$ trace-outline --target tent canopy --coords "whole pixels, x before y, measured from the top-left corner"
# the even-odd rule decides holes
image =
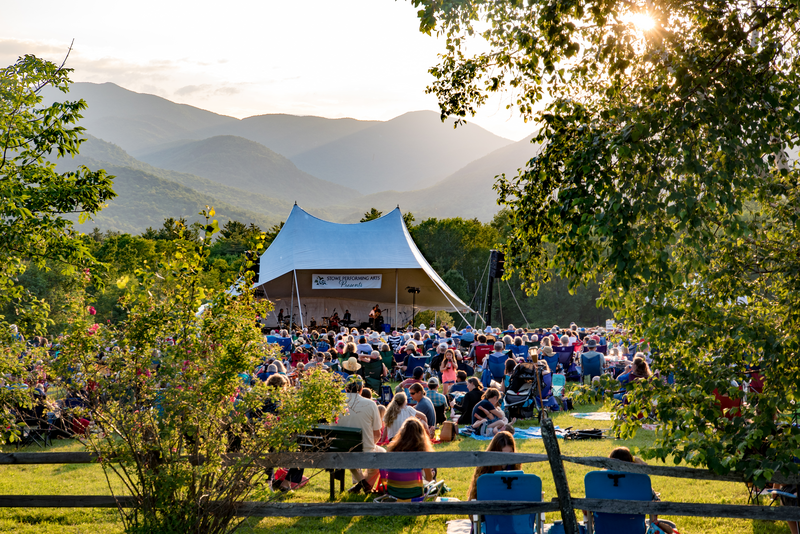
[[[396,312],[405,320],[411,319],[412,296],[417,309],[448,310],[467,313],[472,311],[447,285],[428,263],[415,244],[406,227],[399,208],[377,219],[363,223],[343,224],[324,221],[309,214],[295,205],[279,234],[261,257],[259,277],[254,286],[262,288],[269,299],[280,303],[276,307],[288,308],[290,301],[294,301],[294,311],[304,316],[326,317],[336,306],[340,316],[348,304],[355,320],[367,320],[357,315],[377,304],[381,306],[387,319],[394,319]],[[373,275],[369,288],[341,288],[332,284],[320,285],[318,275],[360,275]],[[407,291],[408,287],[419,288],[419,293],[413,295]],[[298,299],[303,307],[311,307],[312,311],[297,307]]]

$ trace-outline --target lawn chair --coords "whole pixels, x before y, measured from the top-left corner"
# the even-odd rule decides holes
[[[581,355],[581,371],[582,381],[587,376],[592,378],[596,376],[601,376],[603,373],[602,365],[603,361],[603,357],[602,355],[596,358],[587,358],[583,355]]]
[[[275,340],[274,342],[278,344],[281,348],[281,354],[290,354],[292,349],[292,337],[283,337],[275,336]]]
[[[587,499],[605,499],[651,501],[653,497],[649,475],[637,474],[614,471],[592,471],[585,476],[585,490]],[[645,514],[623,514],[595,513],[589,513],[588,524],[588,534],[640,534],[646,531]]]
[[[508,354],[504,354],[501,356],[490,355],[486,360],[488,369],[492,377],[492,379],[500,383],[503,383],[505,375],[505,364],[508,359]]]
[[[459,362],[458,363],[458,370],[462,370],[466,372],[467,376],[469,377],[474,375],[474,368],[467,363],[463,361]]]
[[[307,364],[309,359],[308,355],[304,353],[291,353],[291,366],[296,367],[298,363]]]
[[[378,400],[379,404],[386,406],[390,403],[394,396],[390,385],[382,385],[380,389],[379,398]]]
[[[405,377],[409,378],[413,377],[414,370],[419,367],[423,367],[424,368],[427,362],[427,358],[423,357],[418,357],[412,356],[408,358],[408,364],[407,368],[405,372]]]
[[[565,385],[566,385],[566,377],[562,374],[551,374],[551,390],[554,397],[562,398]]]
[[[489,345],[476,345],[474,352],[474,365],[478,366],[482,365],[484,358],[493,352],[493,347]]]
[[[498,500],[518,502],[542,502],[542,481],[536,474],[527,474],[521,471],[498,471],[494,473],[481,475],[477,481],[477,500]],[[484,515],[485,534],[495,533],[500,534],[533,533],[542,534],[542,523],[540,514],[528,514],[524,515]],[[472,532],[482,532],[480,525],[476,525]]]
[[[383,369],[384,365],[380,359],[372,360],[368,362],[361,362],[361,375],[363,376],[366,387],[367,387],[376,392],[380,391],[382,383],[381,378],[383,374]]]
[[[524,344],[519,346],[514,344],[509,346],[510,353],[516,358],[520,358],[521,357],[527,359],[528,357],[528,347]]]
[[[559,362],[559,355],[555,354],[551,356],[540,355],[539,360],[543,360],[547,363],[551,373],[555,373]]]

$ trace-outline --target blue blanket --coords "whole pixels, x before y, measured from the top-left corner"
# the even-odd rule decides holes
[[[534,426],[523,429],[516,428],[514,435],[515,440],[524,439],[542,439],[541,431],[540,427],[532,427]],[[493,437],[486,437],[474,434],[464,434],[463,431],[458,432],[463,436],[468,436],[474,439],[484,441],[490,441]],[[563,438],[563,432],[557,425],[555,428],[557,438]]]

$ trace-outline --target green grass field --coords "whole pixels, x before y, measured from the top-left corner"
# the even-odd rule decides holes
[[[446,521],[454,518],[447,515],[415,518],[288,518],[246,519],[239,530],[245,533],[292,532],[389,534],[411,532],[446,533]],[[27,466],[0,466],[0,494],[30,494],[99,495],[110,493],[100,466],[86,465],[31,465]],[[122,528],[115,511],[110,509],[34,509],[0,508],[0,532],[13,532],[37,534],[76,533],[99,534],[122,532]],[[654,476],[651,483],[664,501],[730,504],[746,504],[748,495],[744,484],[687,480]],[[680,517],[665,517],[676,523],[682,533],[707,534],[780,534],[790,532],[785,523],[744,520]],[[572,441],[560,442],[563,454],[573,456],[606,456],[615,446],[643,447],[654,435],[644,430],[633,440]],[[314,477],[315,471],[305,472],[311,479],[309,485],[285,498],[290,502],[325,502],[328,496],[328,476],[324,473]],[[440,469],[439,474],[453,490],[449,495],[465,500],[472,469]],[[555,488],[547,463],[525,464],[524,470],[542,477],[546,501],[556,497]],[[565,463],[572,495],[584,497],[583,477],[591,468]],[[559,427],[592,428],[610,427],[610,422],[580,420],[565,414],[555,414],[554,421]],[[465,437],[455,442],[435,446],[437,450],[483,450],[488,443]],[[545,453],[542,440],[519,440],[516,445],[523,452]],[[82,450],[77,442],[59,440],[50,450],[69,451]],[[364,501],[368,497],[343,494],[341,500]],[[581,406],[577,411],[595,411],[603,408],[599,406]],[[548,523],[561,518],[556,513],[546,515]],[[533,422],[520,422],[519,427],[529,426]],[[33,453],[40,449],[34,447],[25,450]],[[4,452],[12,452],[14,448],[5,448]]]

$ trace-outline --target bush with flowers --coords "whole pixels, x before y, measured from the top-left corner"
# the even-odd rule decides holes
[[[308,373],[297,388],[271,392],[260,380],[250,385],[239,375],[252,372],[269,353],[255,319],[266,312],[267,303],[257,301],[249,288],[250,280],[243,272],[235,291],[213,292],[203,287],[201,276],[208,260],[211,239],[217,227],[212,208],[206,212],[205,234],[199,243],[188,240],[175,240],[175,253],[152,271],[137,271],[136,280],[127,281],[123,303],[128,313],[126,322],[117,325],[93,323],[91,310],[74,324],[54,365],[54,375],[62,377],[65,386],[81,397],[92,424],[84,439],[89,447],[100,455],[112,492],[116,486],[111,479],[120,480],[135,502],[133,508],[118,508],[127,532],[229,532],[237,527],[236,505],[251,496],[266,472],[254,462],[261,453],[292,450],[295,436],[323,420],[332,420],[345,406],[341,383],[323,371]],[[266,402],[278,402],[282,416],[262,414]],[[82,380],[74,380],[79,368]]]

